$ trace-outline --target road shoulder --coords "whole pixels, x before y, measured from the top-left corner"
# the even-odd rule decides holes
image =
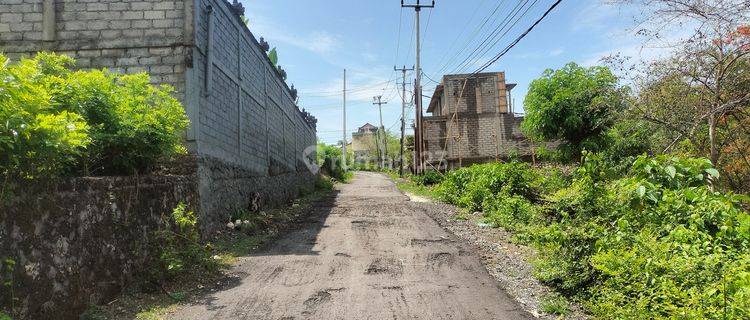
[[[532,262],[537,252],[532,248],[513,242],[513,234],[501,228],[491,228],[481,223],[481,214],[475,213],[467,213],[462,209],[448,204],[442,203],[425,195],[419,195],[400,189],[410,200],[414,205],[419,207],[443,228],[460,239],[466,241],[473,247],[490,275],[499,282],[500,286],[528,312],[539,319],[559,319],[560,316],[543,312],[543,304],[557,296],[553,290],[542,283],[533,276]],[[569,303],[570,312],[563,319],[590,319],[585,314],[580,306],[574,303]]]

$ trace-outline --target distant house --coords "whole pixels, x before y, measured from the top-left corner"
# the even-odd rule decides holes
[[[367,162],[370,157],[377,156],[378,151],[377,136],[378,128],[370,123],[366,123],[366,124],[358,128],[357,132],[352,133],[351,149],[353,152],[355,157],[355,161],[361,163]]]
[[[471,164],[493,161],[517,155],[522,157],[531,155],[532,147],[529,142],[518,129],[523,117],[515,117],[510,91],[517,85],[506,83],[504,72],[489,73],[445,75],[433,94],[427,112],[431,115],[423,117],[425,161],[427,169],[452,169]]]

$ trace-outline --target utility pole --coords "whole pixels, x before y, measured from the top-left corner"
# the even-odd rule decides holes
[[[421,76],[422,73],[420,61],[421,46],[420,31],[420,12],[422,8],[434,8],[436,2],[433,0],[430,5],[420,4],[420,0],[416,0],[416,4],[405,4],[403,0],[401,2],[401,7],[414,8],[415,10],[415,20],[416,42],[416,63],[415,70],[416,74],[415,83],[415,96],[416,114],[415,137],[415,153],[418,163],[415,163],[416,174],[421,174],[424,168],[423,145],[422,106],[422,99]]]
[[[346,117],[346,69],[344,69],[343,76],[343,130],[342,153],[342,168],[347,171],[347,163],[346,156],[347,152],[346,148],[347,140]]]
[[[388,102],[381,102],[382,96],[376,96],[372,98],[374,99],[373,105],[378,105],[380,118],[380,127],[378,131],[378,135],[377,139],[381,141],[379,151],[381,163],[381,169],[385,168],[385,159],[387,156],[387,144],[386,146],[387,140],[385,134],[383,122],[382,111],[382,105]],[[382,135],[382,141],[380,139]]]
[[[404,155],[405,135],[406,121],[405,117],[406,103],[406,71],[413,71],[414,67],[407,69],[404,65],[402,69],[397,69],[394,65],[394,71],[402,71],[402,96],[401,94],[402,102],[401,130],[400,149],[399,174],[402,178],[404,176],[403,172],[404,166]]]

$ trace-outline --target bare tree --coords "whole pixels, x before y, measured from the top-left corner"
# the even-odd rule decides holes
[[[664,148],[668,151],[681,141],[689,141],[696,151],[708,156],[715,166],[721,167],[722,149],[739,141],[747,142],[746,116],[750,100],[750,0],[615,0],[616,3],[634,5],[644,13],[636,21],[637,34],[644,36],[644,44],[652,42],[667,43],[672,50],[670,57],[643,65],[634,75],[633,80],[640,94],[633,107],[642,118],[667,131],[673,140]],[[749,164],[745,155],[739,152],[740,156]]]

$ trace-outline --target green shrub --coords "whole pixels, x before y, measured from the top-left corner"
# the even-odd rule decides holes
[[[319,142],[317,146],[317,160],[323,174],[327,175],[341,182],[349,182],[354,175],[349,171],[354,170],[359,166],[354,161],[354,155],[350,149],[347,153],[347,163],[350,167],[344,168],[342,164],[342,151],[339,146],[329,145]]]
[[[91,141],[88,135],[90,129],[81,115],[55,106],[53,92],[48,88],[49,78],[55,76],[44,73],[56,66],[72,61],[63,57],[40,55],[36,60],[24,60],[15,65],[10,66],[6,57],[0,55],[0,93],[0,175],[22,178],[33,178],[57,174],[75,162],[77,156],[82,154]]]
[[[509,230],[517,230],[522,226],[528,224],[536,215],[536,207],[529,201],[523,197],[515,195],[510,195],[500,194],[485,200],[483,204],[484,212],[484,221],[494,227],[502,227]]]
[[[316,178],[315,183],[315,189],[317,190],[328,191],[333,190],[334,185],[330,178],[320,175]]]
[[[659,138],[654,138],[655,133],[643,120],[635,120],[625,119],[616,123],[614,127],[608,131],[606,135],[607,145],[602,151],[602,156],[610,165],[614,171],[624,175],[638,156],[649,153],[652,148],[652,141]],[[628,117],[628,114],[623,117]]]
[[[748,197],[711,192],[707,177],[717,175],[706,160],[640,156],[634,163],[630,177],[604,182],[600,178],[608,176],[598,169],[597,159],[593,157],[588,167],[579,169],[578,176],[570,187],[559,191],[549,198],[548,213],[550,223],[535,230],[531,238],[540,249],[540,261],[536,262],[538,276],[564,292],[581,296],[595,315],[604,317],[615,314],[624,318],[680,318],[703,319],[742,318],[748,315],[748,282],[750,271],[747,261],[750,248],[750,218],[741,206]]]
[[[567,315],[570,311],[569,307],[569,303],[565,297],[556,295],[554,296],[546,297],[542,299],[540,304],[541,310],[545,312],[550,314],[561,315]]]
[[[15,289],[16,285],[14,273],[16,269],[16,262],[13,258],[0,257],[0,287],[3,291],[0,295],[0,304],[9,309],[6,310],[0,309],[0,320],[3,320],[3,315],[9,319],[11,318],[7,315],[5,315],[4,310],[11,314],[12,314],[16,311],[15,308],[18,297],[15,296]]]
[[[540,196],[551,194],[569,186],[572,178],[560,169],[552,166],[547,166],[540,168],[534,168],[536,178],[532,183],[532,189]]]
[[[442,181],[444,176],[440,171],[430,170],[421,175],[414,175],[410,177],[412,181],[420,185],[424,186],[428,186],[437,184]]]
[[[516,195],[531,199],[535,199],[537,195],[533,187],[534,181],[538,179],[536,172],[531,169],[529,165],[524,163],[513,162],[511,163],[496,163],[476,165],[451,172],[446,175],[441,183],[437,186],[436,190],[441,200],[475,211],[481,211],[484,201],[501,193],[511,195]]]
[[[219,262],[212,258],[211,249],[206,245],[201,244],[199,232],[197,225],[197,217],[193,211],[189,211],[185,204],[181,203],[173,210],[171,215],[163,219],[164,228],[156,233],[154,245],[159,250],[158,258],[150,270],[150,277],[152,281],[160,281],[172,279],[184,274],[195,272],[216,271],[220,267]]]
[[[151,85],[148,74],[123,75],[102,70],[72,71],[74,60],[65,56],[40,52],[34,59],[24,59],[12,65],[0,54],[0,75],[4,80],[0,86],[0,173],[9,176],[29,178],[66,174],[118,175],[146,171],[159,159],[183,151],[182,134],[189,123],[179,102],[171,96],[173,90],[167,86],[156,87]]]
[[[581,164],[570,178],[558,170],[540,169],[534,171],[521,164],[491,164],[474,166],[450,172],[435,189],[441,200],[473,210],[482,209],[489,224],[518,232],[517,238],[536,247],[539,253],[534,263],[536,276],[562,293],[580,300],[596,318],[649,319],[750,319],[750,216],[746,210],[750,196],[714,192],[711,184],[719,175],[708,160],[667,156],[637,156],[627,167],[617,168],[623,162],[614,162],[606,155],[584,152]],[[545,306],[550,312],[564,311],[561,301],[549,301]]]

